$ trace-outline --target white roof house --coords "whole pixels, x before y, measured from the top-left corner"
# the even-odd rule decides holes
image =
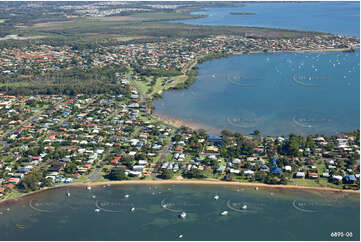
[[[292,171],[292,167],[288,165],[285,166],[285,171],[290,172]]]
[[[337,180],[340,181],[342,180],[342,176],[338,175],[333,175],[332,178]]]
[[[296,172],[295,176],[298,178],[302,178],[305,177],[305,173],[303,172]]]

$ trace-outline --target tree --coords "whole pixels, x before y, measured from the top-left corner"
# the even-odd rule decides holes
[[[294,134],[290,134],[289,139],[286,143],[285,146],[285,152],[290,155],[296,156],[296,155],[299,150],[300,145],[298,137]]]
[[[260,130],[256,129],[255,131],[254,129],[254,133],[255,135],[259,135],[260,134]]]
[[[205,176],[201,170],[194,168],[190,170],[189,175],[191,178],[205,178]]]
[[[49,177],[45,179],[44,177],[43,182],[44,186],[49,187],[50,187],[54,185],[53,180]]]
[[[305,147],[309,148],[313,151],[315,149],[315,145],[314,143],[313,136],[311,135],[309,135],[306,140],[306,142]]]
[[[134,167],[135,161],[131,158],[133,157],[127,156],[123,156],[120,161],[122,164],[126,165],[128,169],[132,169],[133,165]]]
[[[75,173],[77,169],[76,164],[72,163],[68,163],[64,169],[64,172],[68,174],[73,174]]]
[[[108,176],[108,179],[113,180],[126,180],[128,179],[125,173],[125,170],[124,169],[116,168],[114,170],[113,168]]]
[[[43,177],[40,171],[38,170],[34,170],[25,176],[21,184],[24,189],[28,192],[30,191],[34,191],[40,189],[40,185],[39,184]]]
[[[167,169],[163,171],[161,175],[161,178],[166,179],[171,179],[174,175],[174,173],[170,170]]]
[[[222,136],[231,137],[233,136],[233,132],[230,130],[226,129],[222,131],[221,134]]]
[[[265,172],[261,171],[256,171],[255,174],[255,179],[258,181],[262,181],[262,183],[265,179],[267,175]]]

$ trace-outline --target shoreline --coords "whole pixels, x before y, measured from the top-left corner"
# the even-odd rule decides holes
[[[195,61],[188,66],[186,73],[191,70],[195,66],[201,64],[206,61],[212,61],[213,59],[226,58],[233,55],[252,54],[262,54],[285,53],[315,53],[338,52],[344,52],[350,50],[350,48],[340,48],[330,49],[320,48],[322,49],[302,50],[295,50],[273,51],[266,51],[268,52],[260,51],[254,51],[244,52],[246,51],[231,52],[226,56],[213,57],[206,60],[201,59],[208,56],[202,56],[196,57]],[[219,135],[223,129],[217,129],[214,127],[205,124],[177,118],[173,118],[169,116],[162,114],[157,114],[155,110],[151,115],[157,119],[162,121],[167,124],[178,128],[182,126],[185,126],[192,129],[192,130],[196,130],[203,129],[210,133]],[[160,94],[166,91],[176,91],[185,90],[189,88],[194,82],[189,85],[183,88],[177,89],[164,89],[160,90]],[[358,50],[361,48],[352,46],[353,50]],[[156,99],[152,98],[152,105]],[[160,97],[161,99],[164,97]]]
[[[109,185],[166,185],[175,184],[196,185],[235,186],[266,188],[286,189],[297,190],[309,190],[336,193],[345,193],[360,194],[360,190],[351,190],[341,189],[326,187],[312,187],[308,186],[288,185],[273,185],[261,183],[251,183],[231,181],[203,180],[124,180],[120,181],[110,181],[92,182],[76,183],[63,185],[52,187],[47,187],[40,190],[24,194],[18,197],[0,201],[0,205],[7,203],[16,202],[29,196],[40,193],[53,190],[60,189],[66,187],[85,187],[89,186],[91,187]]]
[[[215,129],[216,128],[204,124],[191,121],[182,119],[175,119],[166,115],[159,114],[153,113],[152,115],[156,118],[166,123],[175,127],[180,128],[181,126],[185,126],[195,130],[203,129],[210,133],[217,133],[217,134],[221,132],[221,130]]]

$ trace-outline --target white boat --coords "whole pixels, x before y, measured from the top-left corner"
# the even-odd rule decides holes
[[[255,190],[259,190],[259,187],[256,187]]]
[[[91,197],[94,199],[97,197],[94,195]]]
[[[89,186],[86,187],[87,190],[91,190],[91,187]]]
[[[183,219],[186,218],[187,215],[184,211],[178,216],[181,216],[179,217]]]
[[[67,197],[70,197],[70,193],[68,191],[66,194]]]
[[[224,211],[220,214],[223,216],[224,216],[228,215],[228,211]]]
[[[133,206],[130,211],[133,212],[135,211],[135,208]]]
[[[181,233],[179,236],[178,234],[178,238],[181,238],[179,239],[183,238],[183,236]]]
[[[129,198],[129,194],[127,194],[123,196],[126,198]]]
[[[213,73],[212,78],[215,78],[217,76],[214,74]]]
[[[218,194],[217,196],[216,194],[214,197],[214,200],[218,200],[219,198]]]
[[[94,211],[98,213],[99,211],[100,213],[100,209],[96,208]]]
[[[247,205],[243,205],[242,208],[244,210],[246,210],[248,206]]]

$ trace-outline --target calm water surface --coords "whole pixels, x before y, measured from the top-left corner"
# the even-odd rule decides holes
[[[90,192],[83,188],[64,188],[33,195],[16,203],[0,205],[0,240],[177,240],[178,234],[183,234],[183,240],[331,240],[330,232],[352,232],[352,240],[359,240],[359,233],[360,221],[358,216],[359,212],[359,195],[352,194],[270,189],[261,189],[257,191],[249,188],[227,186],[187,185],[161,185],[157,186],[143,185],[108,186],[93,187]],[[188,216],[183,220],[177,216],[184,210]],[[227,216],[220,216],[221,211],[229,211]],[[219,200],[212,199],[216,194],[220,196]],[[248,205],[246,210],[240,209],[244,204]],[[69,197],[64,196],[67,191],[72,195]],[[129,211],[132,207],[136,208],[134,212]],[[124,198],[125,194],[129,194],[129,198]],[[97,207],[100,212],[94,212]]]
[[[189,89],[164,92],[162,99],[155,101],[156,113],[177,119],[203,124],[212,132],[218,132],[223,129],[229,129],[247,134],[258,128],[265,135],[287,135],[293,133],[304,135],[319,133],[326,134],[335,134],[356,129],[360,126],[359,118],[360,114],[360,74],[359,51],[352,53],[337,52],[317,53],[280,53],[237,55],[226,58],[211,60],[199,65],[199,73],[194,84]]]
[[[171,119],[178,119],[206,128],[209,132],[218,133],[224,128],[247,133],[259,128],[264,135],[288,135],[292,132],[303,135],[319,133],[332,135],[359,128],[360,106],[360,70],[359,51],[352,53],[282,53],[241,55],[209,61],[200,65],[199,73],[194,84],[186,90],[164,92],[163,99],[155,101],[156,113]],[[210,15],[206,18],[177,21],[182,23],[209,25],[228,25],[270,27],[321,31],[336,34],[359,36],[360,22],[359,18],[360,6],[359,2],[271,2],[254,2],[238,8],[208,8],[204,13]],[[257,15],[231,15],[230,12],[251,12]]]
[[[356,36],[360,36],[360,2],[354,2],[274,2],[270,3],[264,2],[255,2],[251,3],[245,3],[245,7],[231,8],[206,8],[205,11],[197,12],[193,14],[207,14],[208,18],[172,21],[173,22],[180,22],[189,24],[208,25],[224,25],[241,26],[264,27],[270,27],[287,29],[304,30],[318,31],[337,34]],[[231,15],[230,12],[248,12],[255,13],[255,15]]]

